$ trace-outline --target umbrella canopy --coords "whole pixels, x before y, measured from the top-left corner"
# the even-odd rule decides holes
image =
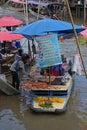
[[[24,4],[25,4],[27,3],[21,0],[9,0],[15,3]]]
[[[1,18],[0,19],[0,27],[4,27],[17,26],[22,25],[24,23],[22,21],[15,18],[16,17],[9,16],[5,16]]]
[[[60,33],[69,33],[73,32],[72,24],[71,23],[59,20],[49,19],[51,18],[44,18],[46,19],[39,20],[30,24],[20,28],[20,29],[15,30],[13,33],[21,34],[25,36],[25,37],[30,36],[47,35],[45,34],[49,33],[55,33],[53,32]],[[83,30],[82,26],[76,25],[75,24],[75,28],[77,32],[79,32]]]
[[[81,35],[85,38],[87,38],[87,29],[85,29],[85,30],[80,32]]]
[[[1,31],[0,34],[0,41],[6,41],[19,40],[23,38],[23,36],[19,34],[13,34],[10,32],[6,30],[5,31]]]

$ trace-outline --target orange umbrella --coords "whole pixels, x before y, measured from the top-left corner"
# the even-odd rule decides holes
[[[85,38],[87,38],[87,29],[85,29],[85,30],[80,32],[81,35]]]
[[[23,24],[23,21],[19,20],[14,17],[10,16],[5,16],[1,18],[0,19],[0,27],[5,27],[18,26]]]
[[[10,32],[6,30],[2,31],[0,33],[0,41],[6,41],[19,40],[25,37],[21,36],[23,35],[17,34],[13,34]]]

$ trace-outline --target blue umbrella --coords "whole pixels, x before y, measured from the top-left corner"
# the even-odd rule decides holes
[[[28,38],[28,37],[32,36],[45,35],[48,33],[59,33],[57,34],[63,33],[67,33],[65,34],[73,32],[73,28],[71,23],[59,20],[56,20],[48,18],[43,18],[45,19],[39,20],[37,21],[25,26],[20,28],[20,29],[15,30],[13,33],[20,34],[21,34]],[[78,25],[74,25],[75,28],[77,32],[79,32],[83,30],[83,28],[82,27]]]

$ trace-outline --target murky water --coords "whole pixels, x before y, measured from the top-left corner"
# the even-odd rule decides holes
[[[0,130],[6,130],[4,129],[11,130],[87,130],[87,80],[85,76],[75,76],[74,81],[74,83],[71,96],[68,104],[66,113],[60,114],[61,115],[55,114],[39,114],[31,112],[27,106],[25,100],[24,102],[24,97],[23,97],[20,95],[12,96],[8,96],[4,95],[4,94],[0,96]],[[65,40],[64,43],[60,43],[62,53],[71,58],[73,58],[72,57],[76,50],[76,44],[75,44],[73,39],[68,39],[70,40]],[[86,69],[87,71],[87,45],[83,46],[81,46],[81,49],[83,57],[85,62]]]

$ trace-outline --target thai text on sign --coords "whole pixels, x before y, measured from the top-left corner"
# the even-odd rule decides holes
[[[62,59],[61,58],[59,44],[57,36],[57,34],[48,34],[50,35],[43,36],[35,37],[35,39],[34,39],[36,43],[37,57],[37,63],[39,64],[40,68],[49,67],[55,65],[62,64]]]

